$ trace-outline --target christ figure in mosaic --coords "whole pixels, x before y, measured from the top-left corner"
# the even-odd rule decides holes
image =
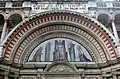
[[[75,43],[74,45],[71,41],[68,45],[68,49],[70,57],[70,61],[75,61],[75,48],[74,50]]]
[[[65,47],[65,40],[58,40],[60,41],[56,40],[55,41],[55,49],[53,55],[54,53],[54,60],[67,60],[67,53]]]

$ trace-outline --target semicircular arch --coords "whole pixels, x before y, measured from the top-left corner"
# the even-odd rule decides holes
[[[20,51],[23,50],[25,46],[26,45],[34,38],[39,35],[43,32],[44,33],[48,31],[49,30],[53,29],[54,31],[57,30],[64,30],[65,32],[66,28],[70,31],[79,32],[80,27],[81,28],[84,29],[84,32],[81,33],[83,33],[82,36],[90,42],[91,42],[93,46],[97,46],[99,47],[95,47],[98,51],[102,60],[104,58],[103,62],[107,61],[108,60],[113,60],[117,58],[117,53],[113,40],[114,40],[113,36],[103,28],[99,25],[95,23],[86,17],[83,16],[79,14],[77,14],[70,12],[61,12],[57,11],[59,12],[51,12],[43,13],[43,14],[31,17],[30,20],[23,24],[23,22],[16,27],[12,31],[9,35],[7,39],[4,44],[5,44],[6,48],[4,48],[4,59],[9,61],[10,60],[14,60],[14,57],[12,57],[13,55],[17,57],[20,57],[23,52]],[[58,24],[66,23],[69,24],[77,25],[77,26],[69,27],[61,27],[43,28],[47,24],[54,24],[54,22]],[[39,28],[41,31],[40,30],[37,36],[37,33],[35,35],[35,31],[38,32],[33,29],[37,29],[37,27],[41,27]],[[19,63],[19,59],[17,62],[14,63]],[[76,27],[79,29],[77,31]],[[29,38],[27,38],[27,37],[29,34]],[[26,37],[27,39],[26,41]],[[89,36],[86,36],[87,35]],[[18,50],[19,49],[21,50]]]

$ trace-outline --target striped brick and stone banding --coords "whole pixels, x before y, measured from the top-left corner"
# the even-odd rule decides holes
[[[92,47],[92,45],[90,48],[90,46],[86,45],[89,43],[85,41],[87,41],[90,39],[85,39],[88,37],[84,38],[83,36],[85,34],[85,36],[90,36],[89,34],[82,30],[72,26],[64,25],[54,25],[52,26],[47,26],[44,28],[34,31],[34,33],[32,33],[33,35],[34,36],[36,35],[36,37],[37,38],[33,37],[32,42],[30,42],[28,46],[27,42],[26,44],[24,44],[25,42],[22,43],[19,47],[23,48],[21,47],[24,45],[23,49],[25,47],[29,47],[29,48],[22,51],[21,49],[17,49],[21,52],[19,53],[26,52],[27,52],[26,55],[22,55],[21,58],[22,59],[20,59],[16,57],[13,58],[16,58],[14,62],[18,62],[18,61],[23,59],[25,58],[24,62],[25,61],[27,61],[30,55],[35,48],[40,44],[46,40],[48,40],[54,38],[64,38],[71,39],[78,42],[79,43],[86,48],[88,52],[89,52],[93,59],[93,60],[97,62],[96,57],[94,54],[96,53],[94,52],[96,50],[97,52],[96,48],[94,48],[95,46]],[[27,36],[27,38],[29,38],[32,36]],[[92,48],[91,47],[94,49],[94,51],[90,49]],[[27,40],[28,41],[26,38],[25,41]],[[81,34],[83,33],[83,35]],[[47,33],[48,32],[50,33]],[[43,36],[40,36],[41,35]],[[77,36],[78,35],[80,36]]]
[[[101,26],[95,23],[89,19],[85,17],[80,15],[81,14],[77,14],[70,12],[47,12],[49,13],[45,13],[35,16],[31,17],[29,20],[29,21],[22,23],[15,29],[14,29],[13,33],[9,36],[7,41],[5,42],[4,55],[4,59],[10,61],[8,60],[13,60],[13,62],[18,63],[19,63],[20,56],[24,53],[24,51],[32,40],[37,38],[38,37],[43,35],[41,34],[46,34],[53,31],[63,31],[67,32],[76,33],[76,35],[81,36],[87,41],[94,46],[99,54],[103,62],[109,60],[113,60],[117,58],[116,52],[117,53],[114,43],[114,42],[111,41],[113,40],[110,36]],[[61,24],[65,24],[61,26],[59,26]],[[51,27],[46,27],[49,26]],[[57,25],[58,24],[58,27]]]

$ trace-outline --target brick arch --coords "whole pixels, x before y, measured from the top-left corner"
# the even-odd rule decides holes
[[[20,51],[20,49],[18,49],[22,54],[19,59],[17,55],[14,55],[16,56],[12,58],[14,58],[14,62],[21,62],[19,63],[27,62],[29,58],[29,57],[35,48],[39,46],[41,43],[50,39],[59,38],[71,39],[71,40],[75,41],[83,46],[84,46],[91,56],[94,62],[101,62],[99,61],[103,62],[100,60],[104,60],[106,58],[102,59],[100,58],[99,53],[95,47],[96,46],[94,46],[83,37],[82,34],[83,32],[83,34],[88,36],[91,37],[89,34],[84,31],[80,29],[78,29],[75,27],[64,25],[66,26],[61,25],[57,26],[54,25],[50,26],[46,26],[46,27],[39,30],[37,30],[32,34],[36,34],[35,35],[31,35],[34,36],[36,35],[35,39],[31,40],[33,41],[29,43],[29,45],[27,44],[25,45],[22,48],[26,47],[26,45],[30,48],[27,48],[23,51]],[[46,29],[48,28],[52,30],[47,30],[42,33],[41,32],[41,31]],[[29,39],[31,36],[27,36],[27,39],[25,40],[26,42],[28,38]],[[20,47],[23,46],[23,43],[20,45]],[[59,27],[66,27],[61,29],[62,28]],[[76,32],[79,31],[78,33]],[[69,28],[71,29],[68,29]],[[77,30],[74,30],[75,29]],[[89,44],[91,45],[88,45]]]
[[[24,49],[25,45],[29,43],[30,41],[31,40],[37,36],[37,32],[36,35],[34,32],[37,27],[41,27],[41,33],[46,31],[46,29],[42,29],[47,24],[54,24],[52,23],[63,24],[61,23],[77,25],[76,27],[80,29],[81,28],[83,29],[88,33],[83,33],[83,37],[84,37],[95,46],[99,46],[95,48],[98,49],[100,55],[103,60],[104,58],[103,62],[107,61],[108,60],[113,60],[117,58],[117,52],[113,40],[114,42],[114,40],[107,30],[104,29],[104,28],[85,16],[83,16],[77,13],[69,12],[61,12],[57,11],[59,12],[48,12],[39,14],[36,16],[31,17],[28,21],[24,22],[23,22],[13,29],[11,33],[10,33],[8,37],[4,42],[5,42],[4,44],[5,46],[3,54],[4,59],[10,61],[8,60],[13,60],[13,62],[14,62],[13,55],[19,57],[20,57],[21,53],[19,53],[20,51]],[[72,31],[73,30],[76,28],[72,27]],[[27,38],[28,34],[30,37],[31,38]],[[88,34],[92,34],[90,37]],[[19,63],[20,62],[16,62],[14,63]],[[21,50],[16,50],[19,49]],[[28,41],[25,41],[26,40]]]

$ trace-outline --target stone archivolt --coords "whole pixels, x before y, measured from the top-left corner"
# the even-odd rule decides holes
[[[119,72],[119,64],[112,66],[106,67],[112,62],[108,62],[110,60],[115,60],[119,57],[117,57],[117,53],[118,53],[115,46],[115,39],[111,35],[108,30],[106,30],[101,26],[85,16],[83,16],[77,13],[66,11],[65,13],[64,11],[60,12],[59,11],[57,12],[48,12],[41,14],[43,13],[31,17],[24,22],[25,21],[22,22],[12,30],[8,37],[4,42],[4,46],[5,46],[3,54],[3,65],[0,65],[4,70],[5,72],[10,72],[7,75],[7,76],[10,74],[15,71],[19,73],[16,74],[19,74],[21,79],[27,79],[29,78],[34,79],[38,78],[43,79],[50,79],[49,76],[53,76],[53,74],[56,74],[60,76],[61,73],[66,72],[63,74],[67,76],[74,75],[78,77],[74,78],[75,79],[88,78],[94,79],[101,78],[101,76],[106,77],[106,74],[111,73],[116,70],[118,69]],[[93,60],[94,61],[89,63],[87,62],[68,62],[71,64],[69,65],[74,65],[76,69],[72,68],[72,67],[65,64],[60,64],[62,63],[56,62],[59,64],[55,64],[47,68],[46,65],[52,65],[50,64],[55,62],[32,62],[34,63],[28,62],[28,60],[29,56],[38,45],[45,41],[54,38],[64,38],[73,40],[84,46],[91,56]],[[12,65],[8,66],[5,64],[10,64]],[[50,77],[55,79],[58,77]],[[7,61],[11,63],[7,63],[4,61]],[[69,61],[64,61],[66,63]],[[72,77],[69,79],[74,79]],[[101,74],[104,72],[104,75]],[[5,77],[6,77],[5,73],[4,73]],[[106,64],[105,62],[107,62],[107,65]],[[1,72],[3,72],[4,71],[0,71]],[[27,73],[27,75],[24,74]],[[113,74],[116,75],[116,74],[117,73]],[[8,71],[13,71],[11,72]]]
[[[56,31],[70,32],[74,34],[77,33],[76,35],[78,36],[82,36],[85,40],[89,41],[99,53],[102,60],[102,62],[106,62],[108,60],[113,60],[117,58],[117,52],[114,44],[111,39],[108,32],[107,34],[104,29],[100,26],[97,24],[96,24],[89,19],[83,16],[76,14],[74,14],[70,12],[57,12],[49,13],[48,11],[48,13],[40,15],[30,18],[30,20],[23,24],[18,26],[11,35],[11,37],[10,35],[7,42],[6,40],[5,46],[6,48],[4,50],[4,59],[9,61],[10,60],[11,60],[16,63],[20,63],[21,60],[19,60],[22,55],[24,55],[23,49],[24,51],[25,49],[30,47],[27,47],[32,40],[39,36],[41,36],[41,38],[40,40],[44,41],[43,36],[43,35],[48,34],[49,34],[50,31],[52,33],[53,31],[57,33]],[[71,26],[57,26],[58,23],[58,25],[60,24],[69,25]],[[46,27],[50,25],[56,25],[56,26],[54,26]]]
[[[54,28],[54,29],[48,31],[48,30],[41,35],[43,36],[39,36],[41,32],[40,31],[41,31],[40,29],[38,35],[38,39],[36,36],[36,39],[31,42],[31,44],[27,45],[29,44],[26,44],[29,48],[30,46],[29,50],[27,49],[23,52],[27,52],[26,56],[24,61],[28,61],[26,60],[30,57],[29,56],[35,48],[37,46],[42,42],[45,40],[51,39],[54,38],[64,38],[71,39],[76,41],[82,45],[87,49],[91,56],[92,56],[93,60],[97,62],[98,60],[94,54],[95,54],[95,52],[94,52],[96,50],[96,51],[97,54],[97,50],[95,48],[94,47],[94,46],[91,47],[93,47],[92,49],[89,45],[87,45],[88,42],[90,45],[90,42],[84,40],[87,40],[82,36],[83,32],[85,35],[86,37],[86,35],[92,37],[86,33],[84,33],[85,32],[75,27],[64,25],[55,25],[53,26],[48,26],[42,29],[47,29],[45,28],[51,29],[49,28]],[[78,34],[74,32],[78,31],[79,31]],[[43,34],[46,33],[46,32],[51,32],[47,34]],[[81,36],[76,36],[79,34]],[[74,31],[73,30],[73,29],[77,29]],[[64,28],[61,29],[62,26]],[[55,28],[59,28],[60,29],[57,29]],[[93,49],[94,48],[95,50],[93,51]],[[69,29],[70,27],[71,29],[72,30]],[[38,32],[38,31],[36,31],[34,32]],[[30,38],[29,35],[28,38]],[[25,58],[23,57],[22,57],[23,59]],[[72,33],[69,33],[70,32]],[[82,34],[81,33],[82,31]],[[82,38],[79,38],[80,37]]]

